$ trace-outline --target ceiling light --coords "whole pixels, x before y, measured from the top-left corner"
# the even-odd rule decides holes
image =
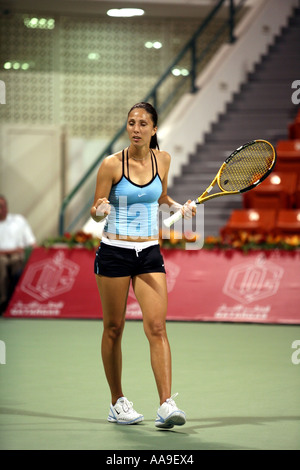
[[[47,20],[45,18],[41,18],[38,23],[39,23],[39,27],[42,28],[46,28],[47,26]]]
[[[249,214],[249,220],[254,221],[258,221],[260,218],[259,214],[255,211],[251,211]]]
[[[47,20],[47,28],[50,29],[54,29],[55,25],[55,20],[51,18]]]
[[[188,69],[184,68],[182,68],[181,71],[181,75],[184,76],[188,76],[189,74],[189,73]]]
[[[180,76],[181,74],[180,69],[176,68],[172,69],[172,74],[175,76]]]
[[[88,55],[88,59],[91,60],[98,60],[100,56],[99,53],[94,52],[90,52]]]
[[[47,19],[45,18],[28,17],[24,18],[24,24],[27,28],[36,29],[54,29],[55,25],[55,20],[52,18]]]
[[[145,47],[149,49],[153,48],[156,49],[160,49],[162,47],[162,43],[158,41],[153,41],[155,42],[149,41],[147,41],[144,45]]]
[[[38,24],[38,19],[34,17],[32,18],[25,18],[24,21],[25,26],[27,26],[29,28],[36,28]]]
[[[180,76],[188,76],[189,74],[189,70],[185,68],[173,68],[172,70],[172,74],[177,77]]]
[[[141,16],[144,14],[144,10],[137,8],[122,8],[118,9],[111,9],[107,11],[107,15],[113,17],[126,17]]]
[[[25,71],[29,69],[31,66],[29,63],[25,62],[12,61],[8,61],[4,63],[3,68],[6,70],[12,70],[10,69],[17,70],[21,70]]]
[[[281,183],[281,179],[280,176],[276,175],[272,175],[270,181],[273,185],[279,185]]]

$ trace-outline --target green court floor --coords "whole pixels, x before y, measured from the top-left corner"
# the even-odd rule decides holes
[[[144,423],[134,426],[120,426],[106,422],[110,398],[101,362],[100,349],[102,322],[94,320],[1,319],[0,324],[0,338],[6,346],[6,364],[0,365],[0,449],[5,450],[11,449],[120,450],[181,450],[300,449],[300,365],[292,362],[292,343],[300,337],[300,326],[196,323],[167,323],[173,358],[173,393],[178,392],[177,403],[187,413],[187,425],[164,432],[154,427],[158,398],[150,365],[148,345],[141,322],[127,322],[124,334],[123,349],[124,391],[136,409],[145,415]]]

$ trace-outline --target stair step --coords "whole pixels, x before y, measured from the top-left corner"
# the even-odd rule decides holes
[[[171,197],[182,203],[189,199],[198,197],[210,184],[225,159],[238,147],[248,141],[255,139],[263,139],[270,140],[275,147],[277,140],[286,139],[288,134],[288,124],[295,118],[298,108],[290,101],[293,91],[291,87],[293,81],[300,78],[300,9],[296,9],[289,23],[275,39],[274,44],[269,47],[268,53],[263,56],[252,72],[248,74],[247,79],[238,92],[234,94],[224,113],[219,115],[216,123],[212,124],[210,129],[205,136],[205,142],[198,146],[194,154],[189,155],[189,162],[182,166],[181,176],[174,178],[173,184],[169,191]],[[216,198],[204,204],[204,229],[205,235],[219,235],[219,231],[226,223],[232,210],[243,207],[243,195],[233,195]]]

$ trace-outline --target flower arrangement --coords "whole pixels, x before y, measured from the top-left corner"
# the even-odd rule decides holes
[[[52,237],[45,240],[41,243],[42,247],[49,248],[55,245],[65,245],[70,248],[79,247],[84,247],[91,250],[97,248],[100,242],[100,238],[98,238],[89,233],[85,233],[85,232],[81,230],[74,233],[70,233],[68,232],[61,236]],[[161,247],[169,249],[175,248],[180,249],[184,249],[187,243],[195,242],[198,238],[198,235],[189,232],[182,235],[178,232],[171,230],[168,233],[161,230],[159,233],[159,242]]]
[[[199,240],[199,235],[193,232],[187,232],[181,233],[172,229],[170,230],[160,230],[159,235],[159,243],[162,248],[169,249],[185,249],[187,244],[194,243]]]
[[[53,237],[45,240],[41,245],[46,248],[49,248],[55,245],[59,245],[63,244],[70,248],[79,247],[84,247],[90,250],[92,250],[98,247],[100,242],[100,239],[93,236],[92,234],[86,233],[81,230],[74,233],[70,233],[68,232],[61,236]]]
[[[233,234],[227,235],[223,237],[207,236],[203,243],[203,248],[208,250],[217,249],[223,250],[234,249],[238,249],[245,252],[252,250],[271,250],[278,249],[292,251],[290,250],[300,249],[300,235],[275,235],[271,234],[267,235],[258,233],[252,234],[246,231],[240,231]],[[79,247],[84,247],[90,250],[96,249],[99,245],[100,239],[80,230],[74,233],[66,233],[62,236],[53,237],[46,240],[40,245],[49,248],[55,245],[65,245],[70,248]],[[162,248],[167,249],[185,249],[189,243],[194,243],[199,241],[200,235],[192,232],[182,234],[174,230],[166,231],[161,230],[159,234],[159,243]]]
[[[290,251],[300,248],[300,236],[296,234],[292,235],[280,235],[257,233],[254,234],[246,231],[237,231],[239,232],[221,237],[207,236],[203,247],[207,249],[238,249],[245,252],[252,250],[273,250],[277,249]]]

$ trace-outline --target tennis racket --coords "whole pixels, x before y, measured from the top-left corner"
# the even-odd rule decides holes
[[[264,140],[253,140],[243,145],[236,150],[225,160],[211,184],[201,195],[189,204],[193,206],[204,203],[210,199],[222,196],[242,193],[250,190],[254,188],[264,180],[272,171],[276,162],[276,153],[272,145],[268,142]],[[182,218],[181,210],[164,220],[165,226],[169,227]],[[209,194],[217,183],[221,191],[213,194]]]

